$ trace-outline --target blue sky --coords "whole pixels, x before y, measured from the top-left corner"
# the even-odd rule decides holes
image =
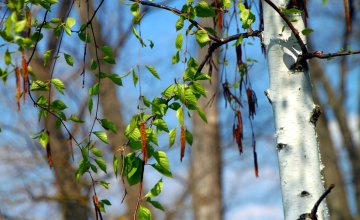
[[[251,148],[249,146],[251,135],[247,132],[250,128],[247,120],[245,120],[248,129],[245,133],[244,141],[247,145],[244,154],[239,156],[236,144],[232,141],[231,130],[233,116],[230,109],[225,109],[223,101],[220,105],[222,109],[221,119],[224,153],[224,169],[223,173],[225,216],[227,220],[239,219],[256,220],[268,219],[279,220],[283,219],[276,151],[274,145],[274,130],[271,107],[263,93],[268,87],[268,81],[266,61],[260,51],[258,40],[249,39],[245,42],[253,42],[253,45],[248,45],[246,53],[248,57],[259,61],[250,70],[249,75],[254,89],[258,95],[259,107],[254,121],[255,131],[257,138],[257,149],[259,160],[260,178],[255,178],[253,174],[253,165]],[[159,81],[155,79],[142,68],[141,77],[142,93],[152,97],[165,88],[176,79],[180,78],[184,68],[183,64],[171,65],[171,57],[176,51],[174,44],[174,40],[176,36],[175,23],[178,17],[167,11],[158,10],[147,15],[141,23],[141,32],[144,39],[151,39],[155,45],[154,49],[140,47],[138,41],[132,36],[122,50],[115,69],[117,74],[122,75],[139,62],[138,55],[140,50],[140,63],[155,66],[163,81]],[[315,3],[311,3],[309,10],[311,15],[310,20],[310,25],[316,31],[312,34],[317,49],[326,52],[335,51],[341,48],[338,39],[342,36],[340,35],[333,41],[333,37],[337,33],[324,31],[334,26],[343,27],[344,20],[324,19],[316,15],[319,10],[328,10],[329,6],[323,8]],[[3,196],[8,197],[7,192],[12,189],[18,189],[13,185],[21,187],[23,178],[27,182],[35,179],[26,172],[17,173],[16,168],[0,162],[0,171],[5,174],[0,179],[0,198]],[[15,113],[16,105],[13,98],[13,94],[6,95],[8,90],[15,91],[13,84],[13,78],[9,77],[8,83],[1,87],[1,109],[6,116],[0,122],[0,126],[22,122],[23,118]],[[127,103],[122,111],[125,118],[129,119],[132,114],[137,112],[136,106],[139,93],[138,87],[134,88],[131,77],[123,79],[124,87],[120,88],[118,94],[121,100]],[[186,178],[190,155],[190,148],[187,149],[186,157],[183,163],[178,160],[179,150],[176,145],[171,149],[167,151],[167,136],[163,135],[160,146],[169,154],[172,171],[181,177]],[[184,185],[181,181],[164,178],[164,190],[160,197],[160,201],[171,208],[171,204],[184,189]],[[121,206],[118,201],[122,194],[118,181],[110,178],[111,186],[109,191],[99,189],[100,193],[110,199],[113,204],[108,210],[109,215],[113,216],[122,212]],[[30,204],[30,200],[25,199],[23,204],[16,206],[15,210],[37,210],[29,214],[38,219],[47,219],[43,215],[52,209],[57,209],[53,204]],[[114,13],[112,18],[105,17],[107,28],[119,22],[128,21],[131,15],[127,8],[119,14]],[[347,89],[350,93],[358,92],[359,72],[359,66],[352,68]],[[36,124],[37,114],[28,101],[28,107],[23,106],[22,113],[25,119],[32,125]],[[32,134],[28,133],[29,137],[20,137],[18,144],[24,146],[16,149],[20,154],[22,159],[26,158],[26,154],[31,155],[25,147]],[[51,182],[50,172],[38,165],[45,164],[40,160],[33,165],[41,174],[42,182]],[[71,69],[65,66],[63,60],[59,60],[59,64],[55,73],[55,77],[68,78],[63,73],[67,71],[72,71],[77,68]],[[3,131],[0,135],[6,138],[1,150],[7,152],[5,146],[11,145],[12,139],[16,138],[12,132]],[[161,176],[151,171],[145,175],[147,187],[152,186]],[[228,54],[229,63],[228,74],[233,75],[235,68],[234,52],[231,48]],[[116,7],[125,7],[116,1],[107,1],[105,15],[112,13],[112,9]],[[79,87],[72,92],[81,93],[81,97],[86,97],[87,89],[81,89],[82,78],[80,77],[74,80]],[[347,103],[348,109],[354,114],[357,107],[356,96],[352,96]],[[334,61],[328,61],[327,71],[337,73],[337,67]],[[68,49],[74,50],[74,43],[67,37],[64,46],[64,52]],[[196,54],[194,38],[189,37],[189,49],[195,57]],[[178,126],[173,114],[168,117],[168,124],[170,128]],[[37,125],[20,129],[24,132],[28,130],[39,131]],[[191,219],[190,209],[184,210],[186,219]],[[108,37],[116,42],[116,36],[111,32]],[[13,204],[8,203],[1,206],[8,210]],[[76,44],[75,50],[81,51],[83,47]],[[180,1],[170,3],[179,8]],[[76,101],[69,106],[76,110]],[[27,172],[32,172],[32,167],[26,167]],[[332,76],[332,83],[337,83],[336,78]],[[3,103],[12,103],[11,107]],[[9,184],[14,180],[16,184]],[[244,111],[247,116],[246,107]]]

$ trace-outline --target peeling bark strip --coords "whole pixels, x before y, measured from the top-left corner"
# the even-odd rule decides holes
[[[313,124],[308,120],[313,110],[314,103],[312,99],[310,79],[307,68],[303,68],[295,74],[291,68],[296,62],[299,56],[307,52],[304,36],[294,34],[306,28],[300,14],[293,18],[298,21],[293,23],[286,21],[287,17],[279,11],[279,8],[286,7],[290,2],[286,0],[274,0],[273,3],[269,0],[264,0],[265,4],[263,5],[264,13],[264,43],[266,47],[270,84],[269,94],[271,95],[271,99],[274,115],[278,154],[280,174],[284,213],[285,220],[296,220],[304,213],[309,213],[318,198],[323,194],[324,190],[320,169],[320,162],[318,144]],[[318,220],[328,220],[328,215],[326,205],[322,203],[319,207],[317,214]],[[307,192],[312,196],[298,196],[303,191]],[[282,31],[283,27],[289,27],[291,24],[296,30],[290,28],[286,28]],[[285,146],[292,146],[283,151]]]
[[[141,142],[142,149],[143,161],[146,163],[148,159],[148,151],[147,147],[146,132],[146,127],[145,129],[146,122],[144,121],[145,122],[141,122],[140,125]]]
[[[100,217],[100,220],[104,220],[103,219],[100,209],[100,204],[97,196],[95,193],[92,198],[94,206],[96,216],[96,220],[98,220]]]
[[[180,156],[180,157],[181,162],[183,158],[185,153],[186,140],[185,129],[184,124],[182,124],[181,127],[180,142],[180,149],[181,147]]]
[[[314,124],[315,126],[316,124],[316,123],[322,112],[321,111],[320,106],[316,105],[314,105],[313,111],[312,111],[310,119],[310,122]]]

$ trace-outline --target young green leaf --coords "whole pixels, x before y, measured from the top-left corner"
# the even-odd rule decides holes
[[[179,122],[179,124],[183,124],[184,118],[183,108],[181,107],[177,110],[176,115],[176,116]]]
[[[50,106],[52,110],[57,111],[61,111],[67,108],[67,107],[63,101],[59,100],[56,100],[52,102]]]
[[[176,128],[175,128],[171,130],[170,129],[169,135],[169,139],[170,147],[174,145],[175,140],[176,136]]]
[[[91,116],[93,105],[93,101],[91,96],[89,96],[88,103],[88,109]]]
[[[98,66],[97,62],[96,61],[92,59],[90,63],[90,66],[91,70],[96,70]]]
[[[175,64],[179,62],[180,60],[180,55],[178,50],[172,57],[172,64]]]
[[[216,12],[215,12],[214,8],[211,7],[208,3],[204,1],[200,1],[195,7],[196,15],[199,17],[214,17],[216,16]]]
[[[63,91],[65,88],[65,86],[63,82],[59,79],[55,78],[56,79],[51,79],[52,84],[53,84],[58,91],[62,94],[64,94]]]
[[[48,63],[49,62],[52,50],[47,50],[44,54],[44,65],[45,67]]]
[[[150,210],[145,207],[141,206],[140,206],[138,210],[137,216],[138,218],[136,219],[141,220],[151,220],[152,218],[152,216]]]
[[[196,41],[197,41],[200,47],[204,47],[210,40],[210,39],[206,31],[204,30],[199,30],[195,32],[196,37]]]
[[[100,157],[104,156],[103,155],[102,151],[97,148],[93,148],[90,150],[95,156]]]
[[[159,118],[160,119],[155,119],[152,124],[156,126],[158,130],[163,130],[161,131],[169,132],[169,131],[168,127],[166,123],[163,119]]]
[[[193,136],[191,132],[187,130],[185,130],[185,136],[186,142],[190,145],[192,145],[193,141]]]
[[[160,76],[159,75],[153,66],[145,65],[145,66],[153,76],[160,80]]]
[[[48,145],[49,139],[48,132],[44,130],[44,131],[41,132],[39,136],[39,142],[42,146],[42,147],[46,148],[47,143]]]
[[[161,151],[157,151],[153,153],[153,156],[157,162],[157,163],[150,165],[154,168],[159,172],[164,175],[168,177],[172,177],[172,175],[170,169],[169,162],[165,152]]]
[[[184,17],[181,16],[177,21],[176,24],[176,31],[178,31],[183,28],[184,24]]]
[[[182,49],[183,39],[183,35],[180,33],[179,33],[176,38],[175,42],[175,46],[177,50],[181,50]]]
[[[92,132],[94,134],[103,142],[107,144],[109,143],[108,140],[107,134],[105,132],[101,131],[96,131]]]
[[[163,186],[163,182],[161,178],[153,187],[145,196],[147,198],[152,198],[157,196],[161,193]]]
[[[152,200],[149,198],[148,197],[146,201],[148,202],[154,207],[160,210],[165,211],[165,209],[161,203],[157,201]]]
[[[109,187],[110,183],[104,181],[100,181],[100,185],[102,185],[105,189],[109,189]],[[111,206],[111,203],[110,204]]]
[[[71,66],[73,66],[74,63],[73,58],[71,55],[64,53],[64,57],[67,64]]]
[[[70,29],[76,24],[76,19],[71,17],[69,17],[66,19],[65,26]]]
[[[204,109],[202,109],[199,107],[196,109],[200,117],[203,121],[207,123],[208,122],[207,119],[205,112],[202,110]]]
[[[9,50],[7,49],[4,55],[4,60],[6,65],[9,65],[11,62],[11,56]]]
[[[107,170],[107,166],[105,160],[101,159],[95,159],[96,164],[98,165],[100,169],[104,171],[106,173],[107,173],[106,168]]]
[[[100,121],[102,126],[104,129],[112,131],[113,133],[117,133],[117,129],[116,125],[112,122],[106,119],[101,119]]]
[[[92,87],[90,87],[89,91],[89,95],[92,96],[98,95],[99,93],[99,83],[95,83]]]
[[[84,121],[80,119],[80,118],[75,115],[71,115],[69,119],[69,120],[79,123],[84,123]]]
[[[306,36],[313,32],[313,29],[309,28],[305,28],[305,29],[301,31],[304,36]]]
[[[114,153],[113,160],[113,165],[114,173],[117,178],[118,174],[118,167],[119,169],[118,165],[119,167],[118,163],[118,159]]]

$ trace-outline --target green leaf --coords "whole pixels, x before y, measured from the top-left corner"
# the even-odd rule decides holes
[[[67,107],[64,103],[64,102],[60,100],[56,100],[52,102],[50,106],[52,110],[59,111],[61,111],[67,108]]]
[[[310,28],[305,28],[305,29],[301,31],[304,36],[306,36],[313,32],[314,30]]]
[[[45,131],[45,130],[41,132],[39,136],[39,142],[42,146],[42,147],[46,148],[46,144],[47,145],[49,141],[49,137],[47,131]]]
[[[184,17],[181,17],[177,20],[176,25],[176,31],[178,31],[183,28],[184,24]]]
[[[69,17],[66,19],[65,26],[70,29],[76,24],[76,19],[71,17]]]
[[[246,29],[251,28],[251,26],[255,21],[255,15],[250,11],[252,10],[247,9],[244,4],[239,4],[240,12],[241,12],[240,17],[241,23],[242,21],[242,28]]]
[[[215,11],[208,3],[204,1],[200,1],[195,7],[196,15],[199,17],[214,17],[216,16],[216,12]]]
[[[73,58],[71,55],[64,53],[64,57],[65,59],[67,64],[71,66],[73,66],[74,63]]]
[[[90,150],[95,156],[100,157],[104,156],[103,155],[102,151],[97,148],[93,148]]]
[[[182,107],[178,109],[176,113],[176,116],[179,122],[179,124],[183,124],[184,120],[184,116],[183,109]]]
[[[93,101],[91,96],[89,96],[88,103],[88,109],[91,116],[93,105]]]
[[[92,59],[90,63],[90,66],[91,70],[96,70],[98,66],[97,61],[96,61]]]
[[[20,33],[25,29],[27,22],[26,18],[25,20],[19,21],[14,24],[14,32],[16,33]]]
[[[55,78],[56,79],[51,79],[51,81],[57,90],[62,94],[64,94],[63,91],[65,88],[65,86],[63,82],[59,79]]]
[[[157,162],[157,163],[150,165],[154,168],[160,173],[168,177],[172,177],[172,175],[170,169],[169,162],[165,152],[161,151],[157,151],[153,153],[153,156]]]
[[[90,87],[89,91],[89,95],[92,96],[98,95],[99,93],[99,83],[95,83],[92,87]]]
[[[135,87],[138,81],[138,76],[136,72],[135,72],[133,68],[132,72],[132,76],[134,85]]]
[[[105,132],[101,131],[96,131],[92,132],[94,134],[103,142],[107,144],[109,143],[108,140],[107,134]]]
[[[222,0],[222,4],[224,8],[230,8],[232,5],[231,0]]]
[[[166,123],[163,119],[159,118],[157,119],[155,119],[152,124],[156,126],[158,130],[163,130],[161,131],[169,132],[169,131],[168,127]]]
[[[176,88],[174,84],[171,85],[164,90],[161,94],[167,98],[173,97],[171,96],[173,95],[175,88]]]
[[[165,211],[165,209],[161,203],[157,201],[152,200],[149,198],[148,197],[146,201],[148,202],[154,207],[160,210]]]
[[[137,17],[138,16],[140,11],[139,4],[137,3],[133,3],[130,8],[130,10],[134,17]]]
[[[161,193],[163,186],[163,182],[161,178],[153,187],[145,196],[147,198],[152,198],[157,196]]]
[[[71,115],[69,119],[69,120],[79,123],[84,123],[84,121],[80,119],[80,118],[75,115]]]
[[[109,185],[110,183],[104,181],[100,181],[100,186],[101,184],[104,188],[109,189]],[[106,203],[105,202],[105,204],[106,204]],[[110,204],[111,206],[111,203]]]
[[[48,91],[49,89],[48,84],[40,80],[36,80],[31,83],[31,87],[30,90],[33,91]]]
[[[98,165],[100,169],[104,171],[106,174],[107,172],[106,170],[107,168],[105,160],[101,159],[95,159],[96,164]]]
[[[179,33],[176,38],[175,42],[175,46],[177,50],[181,50],[182,49],[183,39],[183,35],[180,33]]]
[[[170,129],[169,136],[169,140],[170,146],[168,147],[172,147],[174,144],[176,136],[176,128],[175,128],[171,130]]]
[[[112,122],[106,119],[101,119],[100,121],[102,126],[104,129],[112,131],[113,133],[117,133],[117,129],[116,125]]]
[[[172,64],[175,64],[179,62],[180,60],[180,55],[178,50],[173,56],[172,59]]]
[[[159,75],[153,66],[145,65],[145,66],[153,76],[160,80],[160,76]]]
[[[210,39],[206,31],[204,30],[199,30],[195,32],[196,37],[196,41],[197,41],[200,47],[204,47],[210,40]]]
[[[146,47],[146,45],[143,40],[138,33],[134,26],[132,27],[132,31],[135,36],[139,41],[142,46],[142,47]]]
[[[114,83],[119,86],[120,86],[124,85],[122,83],[121,77],[117,74],[113,73],[111,74],[107,74],[107,77]]]
[[[186,142],[190,145],[192,145],[193,141],[193,136],[191,132],[186,129],[185,132],[185,136]]]
[[[145,207],[141,206],[140,206],[137,214],[138,220],[151,220],[152,218],[150,210]]]
[[[202,110],[204,109],[202,109],[199,107],[196,109],[200,117],[203,121],[207,123],[208,122],[207,119],[205,112]]]
[[[113,160],[113,165],[114,173],[117,178],[118,174],[118,167],[119,169],[118,165],[119,167],[118,159],[114,153]]]
[[[45,67],[48,63],[49,62],[52,50],[47,50],[44,54],[44,65]]]
[[[158,142],[158,138],[156,133],[152,128],[148,128],[147,130],[146,128],[146,132],[148,141],[153,143],[158,146],[159,145]]]
[[[9,65],[11,62],[11,56],[9,50],[7,49],[4,55],[4,60],[6,65]]]
[[[88,148],[86,147],[82,147],[81,150],[82,156],[84,161],[88,161],[89,157],[88,152]]]
[[[104,204],[109,206],[112,205],[110,201],[106,199],[101,200],[99,201]]]

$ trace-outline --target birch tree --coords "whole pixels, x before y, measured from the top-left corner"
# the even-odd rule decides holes
[[[270,80],[270,89],[266,93],[273,108],[276,131],[276,138],[278,154],[284,211],[285,219],[298,219],[305,213],[309,213],[315,203],[322,194],[324,190],[321,174],[322,165],[320,159],[319,150],[315,128],[316,121],[313,120],[316,114],[320,111],[314,103],[312,98],[310,77],[307,64],[303,63],[297,69],[296,64],[299,55],[305,52],[299,43],[297,38],[281,16],[271,5],[264,4],[264,42],[267,53],[267,57]],[[291,19],[298,20],[292,24],[298,30],[304,30],[305,26],[303,20],[302,15],[292,15]],[[319,219],[328,219],[326,206],[322,204],[319,208],[318,213]],[[286,8],[290,1],[272,1],[278,7]],[[306,44],[304,36],[302,38],[303,43]]]
[[[309,52],[304,37],[312,31],[304,26],[304,21],[307,16],[305,1],[264,0],[259,3],[264,8],[263,15],[259,12],[260,25],[257,31],[254,26],[256,18],[250,3],[225,0],[211,3],[206,1],[195,2],[190,0],[183,4],[181,9],[149,1],[137,0],[130,0],[128,6],[133,17],[131,29],[140,49],[155,47],[151,39],[144,40],[141,30],[141,22],[144,17],[141,8],[148,7],[168,11],[179,17],[175,25],[177,35],[174,45],[177,51],[171,59],[172,63],[176,64],[182,61],[184,71],[172,82],[164,82],[161,75],[154,66],[140,61],[124,75],[108,72],[116,62],[113,47],[104,44],[105,35],[97,33],[102,31],[95,20],[105,0],[100,1],[93,8],[88,1],[84,3],[87,8],[86,18],[82,16],[82,24],[77,24],[76,19],[68,14],[62,19],[54,17],[47,18],[48,12],[59,3],[55,0],[5,2],[12,15],[4,16],[4,26],[0,34],[7,47],[4,57],[5,68],[1,69],[2,76],[12,75],[16,83],[15,100],[20,112],[21,108],[20,97],[29,98],[32,105],[38,108],[40,120],[51,117],[52,123],[61,126],[68,138],[71,152],[73,142],[81,157],[77,164],[74,179],[87,178],[91,184],[89,195],[96,219],[103,219],[102,214],[111,202],[101,196],[99,187],[107,189],[109,185],[99,173],[108,173],[108,164],[100,145],[109,147],[108,132],[114,132],[116,125],[123,130],[126,140],[114,149],[116,155],[111,155],[113,174],[131,186],[136,185],[136,197],[133,202],[133,219],[149,220],[153,218],[147,204],[164,211],[163,205],[156,199],[163,189],[164,182],[162,178],[157,181],[148,193],[143,194],[144,174],[150,169],[166,177],[172,177],[169,160],[165,151],[159,144],[158,138],[160,133],[168,135],[170,147],[174,145],[176,137],[180,143],[178,148],[181,162],[184,158],[186,146],[192,144],[195,137],[191,134],[187,120],[197,114],[204,122],[208,121],[210,125],[216,125],[216,119],[207,117],[200,100],[206,96],[206,88],[201,82],[212,80],[206,65],[211,62],[218,49],[226,49],[231,45],[236,53],[237,75],[233,83],[226,80],[221,81],[225,101],[234,113],[233,135],[241,155],[243,151],[244,126],[242,122],[245,102],[248,107],[248,117],[250,121],[255,117],[257,100],[256,95],[251,86],[247,73],[251,60],[244,60],[242,39],[252,37],[262,39],[267,58],[270,80],[270,87],[266,94],[273,108],[275,124],[285,220],[301,219],[328,219],[326,206],[323,200],[334,186],[324,190],[321,174],[322,169],[315,129],[316,122],[320,114],[320,108],[312,101],[311,88],[307,60],[314,58],[324,59],[355,54],[360,54],[359,50],[348,51],[346,50],[333,53]],[[83,53],[85,58],[87,46],[92,45],[90,54],[94,57],[89,63],[83,60],[82,64],[83,70],[89,69],[96,72],[96,82],[81,84],[88,90],[87,107],[89,118],[87,132],[78,137],[69,128],[83,121],[75,115],[64,111],[67,107],[65,98],[53,99],[64,94],[65,83],[54,77],[55,64],[61,53],[58,48],[51,57],[51,51],[46,51],[43,55],[45,66],[51,60],[53,67],[48,79],[38,78],[37,74],[32,72],[31,61],[35,52],[39,51],[38,44],[44,38],[43,29],[51,30],[55,37],[62,39],[65,33],[69,38],[76,34],[85,46]],[[121,127],[122,121],[111,108],[111,103],[103,103],[103,114],[99,108],[101,102],[112,101],[101,98],[108,92],[116,97],[114,86],[121,86],[124,77],[132,77],[133,84],[138,86],[137,92],[139,103],[134,114],[127,126]],[[237,34],[222,35],[215,29],[198,22],[199,18],[214,18],[221,26],[226,25],[228,33],[231,26],[223,20],[227,13],[231,13],[228,22],[235,18],[242,28],[242,33],[237,25]],[[167,88],[151,98],[141,90],[141,73],[145,71],[162,83],[167,83]],[[60,151],[51,148],[51,135],[43,129],[36,138],[44,146],[50,168],[53,168],[53,159]],[[198,45],[207,49],[207,53],[202,55],[200,60],[196,60],[183,44],[185,35],[186,40],[193,36]],[[43,20],[33,19],[30,9],[30,5],[46,11]],[[255,176],[260,176],[257,162],[256,141],[252,139],[251,144],[253,151]],[[72,66],[74,62],[72,54],[63,53],[64,64]],[[167,118],[173,112],[177,125],[169,128]],[[111,88],[102,81],[105,79],[114,84]],[[221,210],[217,210],[217,218],[221,220]],[[113,141],[124,141],[119,139],[113,135]],[[194,152],[207,150],[199,147]],[[45,97],[40,95],[44,91],[49,95]],[[218,199],[221,200],[221,191],[217,193]],[[213,132],[216,142],[218,134]],[[76,1],[72,1],[69,11]],[[216,217],[206,214],[206,218]],[[206,191],[207,197],[212,196]],[[216,209],[220,207],[219,200]],[[222,65],[226,68],[225,60]],[[218,82],[215,75],[214,82]]]

